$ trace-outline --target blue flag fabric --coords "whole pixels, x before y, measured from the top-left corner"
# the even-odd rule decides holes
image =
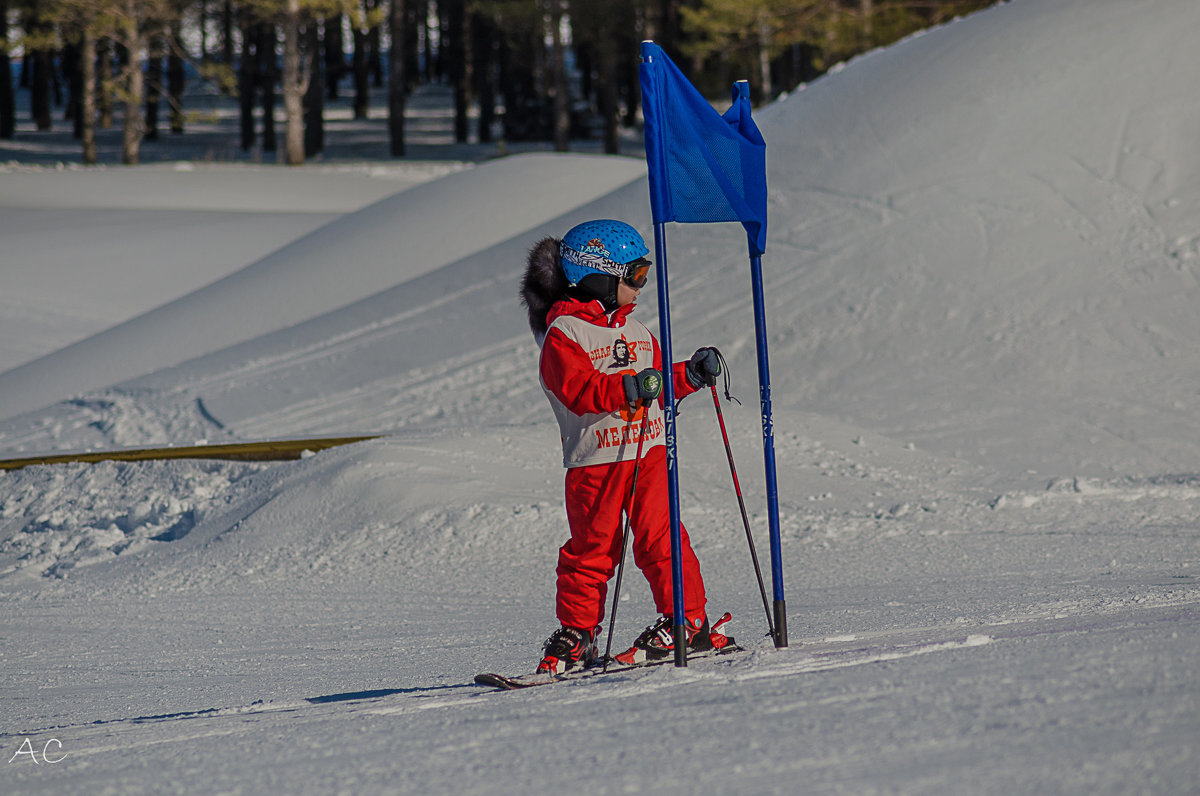
[[[746,229],[753,256],[765,253],[767,220],[766,145],[752,118],[747,83],[734,84],[732,107],[722,116],[697,91],[657,44],[643,41],[640,72],[652,216],[655,223],[671,221],[694,223],[741,221]]]

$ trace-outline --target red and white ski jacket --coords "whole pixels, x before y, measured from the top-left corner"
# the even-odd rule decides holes
[[[628,317],[635,305],[628,305],[608,314],[599,301],[583,302],[568,298],[554,304],[547,315],[549,328],[541,349],[540,380],[559,422],[565,464],[568,468],[630,460],[635,456],[644,413],[649,413],[644,451],[666,443],[662,396],[649,407],[640,407],[635,414],[627,405],[622,377],[652,367],[662,370],[660,344],[644,324]],[[677,363],[671,368],[677,400],[696,391],[686,377],[685,363]]]

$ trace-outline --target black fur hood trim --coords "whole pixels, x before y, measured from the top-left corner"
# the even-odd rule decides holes
[[[570,286],[561,266],[560,257],[560,240],[552,237],[546,237],[536,243],[529,253],[527,266],[520,288],[520,299],[528,312],[530,328],[539,344],[547,332],[547,315],[554,303],[567,297]]]

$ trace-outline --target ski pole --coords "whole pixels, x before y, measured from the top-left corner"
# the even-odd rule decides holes
[[[644,442],[648,427],[649,407],[645,407],[641,424],[630,488],[625,507],[625,521],[622,532],[621,553],[614,590],[613,600],[609,618],[609,628],[603,666],[606,672],[611,658],[611,648],[615,626],[615,620],[620,593],[629,534],[634,496],[637,484]],[[632,418],[628,427],[632,429]]]
[[[726,450],[733,483],[745,529],[753,565],[758,583],[767,620],[770,636],[775,637],[774,625],[758,558],[737,474],[731,447],[726,429],[715,383],[713,383],[711,390],[717,417]]]

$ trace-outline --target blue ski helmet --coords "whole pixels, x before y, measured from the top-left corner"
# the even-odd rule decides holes
[[[561,242],[560,255],[563,272],[572,286],[577,285],[589,274],[605,274],[619,279],[627,275],[629,264],[644,258],[649,252],[641,235],[631,226],[621,221],[603,219],[585,222],[574,227],[566,233]]]

